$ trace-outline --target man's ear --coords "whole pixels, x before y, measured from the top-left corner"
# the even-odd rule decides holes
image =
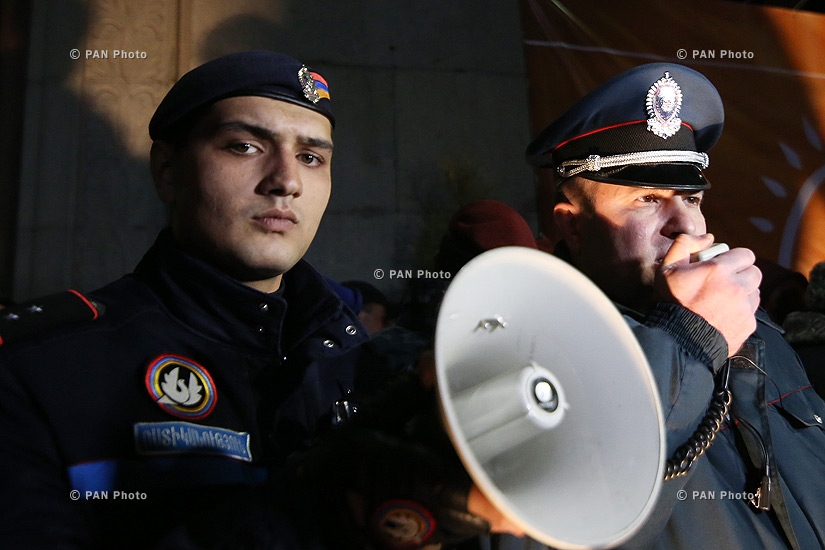
[[[154,141],[151,147],[150,154],[150,168],[154,184],[159,198],[166,204],[171,204],[174,202],[175,192],[173,169],[173,161],[175,154],[175,149],[170,143],[159,141]]]
[[[561,201],[554,206],[553,213],[553,218],[557,229],[561,237],[566,243],[571,252],[575,254],[579,252],[581,242],[580,225],[582,217],[582,213],[580,207],[569,202]]]

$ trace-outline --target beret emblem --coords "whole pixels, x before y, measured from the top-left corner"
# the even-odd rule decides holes
[[[321,98],[316,88],[315,81],[309,70],[306,66],[302,66],[298,73],[298,78],[303,90],[304,96],[313,103],[317,103]]]

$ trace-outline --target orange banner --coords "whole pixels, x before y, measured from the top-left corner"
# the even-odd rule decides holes
[[[609,78],[637,64],[662,61],[681,63],[702,72],[717,86],[726,109],[725,129],[718,144],[710,152],[710,166],[706,173],[713,186],[703,207],[710,229],[720,241],[753,249],[756,255],[807,275],[814,264],[825,259],[825,30],[825,15],[775,8],[758,7],[717,0],[694,0],[688,4],[645,0],[606,2],[599,0],[520,0],[533,129],[535,134],[586,93]],[[542,226],[543,233],[553,236],[553,226]]]

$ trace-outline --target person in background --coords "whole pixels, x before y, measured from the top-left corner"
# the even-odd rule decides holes
[[[536,240],[528,223],[514,208],[500,201],[489,199],[481,199],[469,203],[459,208],[451,218],[434,259],[435,269],[449,272],[453,277],[469,261],[483,252],[504,246],[519,246],[537,249]]]
[[[340,283],[344,286],[351,289],[359,294],[361,298],[360,307],[358,310],[358,317],[366,329],[368,334],[371,336],[387,328],[392,325],[392,318],[391,305],[384,293],[374,286],[364,281],[351,280]]]
[[[825,396],[825,262],[820,262],[813,267],[809,275],[809,280],[804,293],[804,307],[788,313],[784,320],[785,338],[794,348],[799,356],[815,389],[820,396]]]
[[[789,313],[805,309],[805,293],[808,281],[803,274],[781,266],[775,262],[762,258],[757,258],[755,265],[759,268],[763,275],[760,285],[760,305],[768,314],[775,323],[781,326]]]

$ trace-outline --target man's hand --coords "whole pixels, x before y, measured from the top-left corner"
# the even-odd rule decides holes
[[[722,334],[728,345],[728,356],[735,354],[756,328],[755,312],[759,304],[759,286],[762,276],[755,264],[755,255],[750,249],[736,248],[708,260],[691,263],[691,255],[707,248],[713,243],[713,235],[694,236],[683,234],[678,236],[666,255],[657,273],[656,290],[661,299],[676,302],[702,317]]]
[[[490,531],[493,533],[507,533],[522,538],[525,534],[523,530],[498,510],[495,506],[481,491],[476,485],[473,485],[468,496],[467,508],[470,513],[487,521],[490,525]]]

